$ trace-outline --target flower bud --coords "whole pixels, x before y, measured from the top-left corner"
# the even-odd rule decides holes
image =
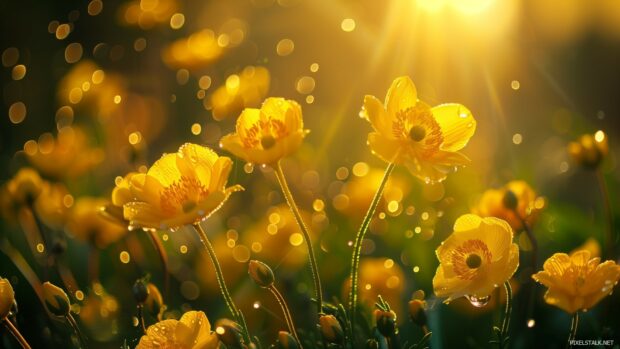
[[[132,291],[134,298],[138,304],[143,304],[147,299],[149,295],[149,291],[147,287],[147,285],[144,279],[137,279],[132,287]]]
[[[396,314],[392,311],[384,311],[377,308],[374,312],[376,322],[376,326],[379,332],[385,337],[390,337],[395,334],[396,326]]]
[[[225,344],[226,348],[235,349],[242,349],[243,347],[242,335],[240,327],[238,324],[228,319],[222,319],[217,322],[215,331],[220,341]]]
[[[343,330],[339,322],[334,315],[322,315],[319,319],[320,329],[321,327],[321,332],[326,341],[333,343],[339,343],[343,341],[344,335]]]
[[[418,326],[423,327],[427,325],[427,319],[425,311],[426,303],[424,300],[414,299],[408,302],[409,309],[409,313],[412,321]]]
[[[379,343],[374,339],[368,339],[366,342],[365,348],[368,349],[379,349]]]
[[[284,331],[280,331],[278,334],[278,349],[298,349],[299,345],[293,336],[288,332]]]
[[[264,263],[256,260],[250,260],[248,267],[248,272],[250,276],[260,287],[267,288],[271,286],[274,282],[274,275],[270,267]]]
[[[8,316],[13,305],[14,299],[14,291],[11,285],[7,279],[0,278],[0,321]]]
[[[575,142],[571,142],[568,146],[568,151],[573,161],[584,168],[593,169],[597,168],[608,153],[608,147],[607,136],[603,131],[599,130],[594,135],[588,134],[583,135]]]
[[[144,304],[145,308],[154,316],[155,316],[159,319],[166,307],[165,307],[162,296],[158,288],[152,283],[148,283],[146,287],[147,287],[147,291],[148,295]]]
[[[518,206],[518,199],[516,195],[513,191],[509,190],[506,190],[503,197],[502,202],[505,208],[509,209],[510,210],[515,210]]]
[[[68,315],[70,310],[70,302],[68,297],[66,293],[60,288],[48,282],[43,283],[43,293],[45,305],[52,314],[63,317]]]

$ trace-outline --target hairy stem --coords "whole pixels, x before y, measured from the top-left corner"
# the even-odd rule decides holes
[[[226,285],[221,267],[215,251],[209,240],[207,235],[199,223],[195,223],[193,226],[195,230],[198,234],[200,239],[207,251],[214,266],[216,277],[221,293],[230,312],[234,317],[236,322],[241,326],[245,341],[249,346],[250,340],[249,332],[243,316],[236,306],[230,294]]]
[[[293,336],[301,347],[301,341],[300,341],[291,315],[290,310],[284,298],[273,284],[268,288],[270,290],[276,299],[280,306],[284,315],[289,331]]]
[[[502,331],[502,341],[507,338],[509,333],[510,319],[512,311],[512,289],[509,280],[504,283],[504,287],[506,292],[506,303],[505,312],[502,324],[501,333]],[[500,343],[500,348],[504,348],[504,343]],[[505,347],[508,347],[508,341],[506,341]]]
[[[77,336],[79,341],[82,348],[87,348],[86,341],[75,319],[71,313],[69,312],[66,318],[69,323]]]
[[[389,177],[395,166],[394,163],[390,163],[387,167],[381,182],[373,198],[369,208],[363,220],[359,230],[356,236],[351,263],[350,281],[351,285],[348,302],[350,318],[350,334],[353,341],[354,341],[354,332],[356,317],[357,298],[358,288],[358,275],[361,251],[363,241],[373,216],[382,196],[384,190]]]
[[[8,318],[6,318],[2,320],[2,321],[4,325],[7,329],[14,337],[19,343],[23,349],[31,349],[30,345],[28,343],[18,330]]]
[[[572,346],[571,341],[575,339],[577,331],[579,319],[579,314],[577,310],[573,315],[571,323],[571,326],[566,348],[571,348]]]
[[[283,172],[280,162],[278,162],[275,167],[275,173],[286,200],[294,216],[306,242],[314,284],[318,310],[319,315],[322,313],[322,288],[316,258],[310,237],[309,231],[303,220],[300,212],[291,192]]]

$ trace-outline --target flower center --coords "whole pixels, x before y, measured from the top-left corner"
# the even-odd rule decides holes
[[[471,269],[477,269],[482,263],[482,258],[477,254],[469,254],[467,257],[465,262],[467,266]]]
[[[266,136],[261,137],[261,145],[263,149],[269,149],[273,147],[275,145],[276,141],[274,137],[270,135],[266,135]]]
[[[161,195],[160,204],[164,212],[171,214],[179,211],[180,210],[185,213],[189,213],[198,206],[199,203],[209,195],[208,189],[196,178],[190,178],[183,176],[168,187],[164,189]]]
[[[502,202],[503,204],[507,209],[514,210],[517,208],[518,204],[518,199],[513,191],[509,190],[506,190]]]
[[[426,132],[425,128],[419,125],[416,125],[411,128],[409,132],[409,136],[413,141],[418,142],[422,141],[425,137],[426,136]]]
[[[487,245],[482,240],[476,239],[472,239],[464,242],[453,250],[451,254],[451,261],[453,266],[453,270],[457,277],[463,280],[471,280],[475,278],[479,271],[478,268],[484,263],[490,263],[492,259],[492,255]]]

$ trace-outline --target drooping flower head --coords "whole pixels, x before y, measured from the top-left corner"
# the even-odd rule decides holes
[[[139,343],[136,348],[141,349],[170,348],[185,349],[215,349],[219,347],[219,341],[217,335],[211,331],[210,321],[202,311],[190,311],[183,314],[180,320],[169,319],[161,321],[148,327],[145,335],[142,336]]]
[[[101,214],[101,209],[108,204],[107,200],[101,198],[87,197],[82,197],[76,200],[69,214],[66,226],[66,230],[72,234],[76,238],[82,241],[92,243],[99,248],[104,248],[122,238],[126,233],[126,229],[104,218]]]
[[[447,302],[466,295],[474,305],[476,300],[487,300],[494,289],[509,280],[517,269],[519,260],[519,250],[518,245],[512,242],[513,234],[511,227],[506,221],[492,217],[484,218],[471,214],[467,214],[458,218],[454,225],[454,231],[439,247],[436,251],[440,264],[433,279],[433,286],[435,294],[439,297],[447,297]]]
[[[500,189],[490,189],[485,191],[476,206],[472,207],[472,212],[483,217],[494,217],[502,219],[508,222],[515,231],[519,231],[523,228],[522,219],[531,227],[536,221],[540,212],[545,206],[545,199],[536,195],[536,193],[525,181],[515,180],[510,182]]]
[[[375,131],[368,135],[368,143],[374,153],[384,161],[405,165],[417,177],[428,183],[442,181],[455,167],[469,164],[469,159],[458,151],[464,147],[475,132],[476,122],[471,112],[464,105],[451,103],[431,107],[418,99],[416,87],[408,76],[396,78],[387,92],[384,104],[375,97],[370,95],[365,96],[363,108],[360,115],[371,123]]]
[[[533,279],[547,287],[548,289],[544,296],[545,301],[550,305],[554,305],[569,313],[574,313],[580,310],[588,310],[597,304],[601,299],[610,294],[620,278],[620,266],[610,260],[600,263],[600,257],[592,258],[589,250],[581,250],[569,255],[562,253],[556,253],[545,261],[542,271],[532,275]]]
[[[194,144],[188,143],[179,148],[177,153],[165,154],[149,168],[146,174],[138,174],[131,176],[129,186],[131,201],[123,203],[124,217],[129,223],[131,227],[140,227],[150,229],[174,229],[184,225],[197,223],[207,218],[218,209],[227,200],[231,193],[243,189],[239,186],[225,187],[232,167],[232,161],[227,157],[221,157],[209,148]],[[114,196],[118,203],[127,199],[127,193],[124,189]]]
[[[575,141],[568,144],[568,152],[575,163],[585,168],[592,169],[597,168],[609,152],[608,140],[606,135],[601,129],[594,134],[585,134],[581,136]]]
[[[236,132],[223,137],[220,142],[221,146],[228,151],[250,163],[272,165],[282,158],[289,155],[297,150],[308,131],[303,129],[303,123],[301,107],[297,102],[280,98],[267,98],[260,109],[246,108],[237,119]]]

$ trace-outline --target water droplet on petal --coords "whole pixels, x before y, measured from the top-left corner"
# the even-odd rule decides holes
[[[476,307],[480,308],[485,306],[489,302],[491,297],[490,295],[482,297],[478,297],[473,295],[466,295],[466,297],[474,307]]]

